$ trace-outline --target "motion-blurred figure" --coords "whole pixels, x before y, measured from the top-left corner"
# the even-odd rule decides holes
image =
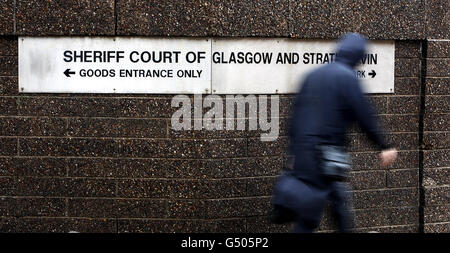
[[[389,148],[384,139],[381,130],[377,125],[374,113],[363,93],[358,80],[353,69],[363,58],[366,48],[366,39],[360,35],[351,33],[344,36],[338,43],[336,61],[332,63],[322,66],[309,74],[305,79],[301,89],[296,98],[293,111],[289,134],[291,139],[290,151],[294,157],[293,170],[293,175],[305,184],[307,190],[298,190],[300,195],[316,200],[316,207],[306,206],[298,207],[294,210],[296,223],[293,232],[312,232],[318,227],[326,201],[330,201],[337,219],[338,225],[341,232],[351,232],[354,225],[349,184],[345,180],[324,176],[320,149],[317,148],[323,145],[329,145],[342,148],[345,152],[347,143],[346,136],[346,129],[350,127],[352,123],[356,121],[364,132],[368,134],[369,138],[377,144],[381,150],[381,165],[386,166],[396,160],[397,150],[393,148]]]

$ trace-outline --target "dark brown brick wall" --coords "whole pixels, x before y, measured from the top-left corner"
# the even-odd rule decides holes
[[[21,35],[69,35],[113,35],[115,31],[114,0],[100,1],[102,0],[76,1],[36,1],[16,0],[16,11],[15,15],[16,34]]]
[[[377,1],[333,0],[326,1],[320,0],[250,0],[173,0],[167,1],[127,0],[49,1],[24,0],[0,0],[0,35],[30,35],[34,36],[53,35],[134,35],[157,36],[248,36],[312,38],[336,38],[348,31],[352,31],[362,33],[373,39],[395,39],[404,40],[433,38],[444,39],[449,38],[449,2],[445,0],[412,0],[405,2],[382,0]]]
[[[449,162],[450,147],[449,138],[450,112],[450,41],[446,40],[430,40],[427,44],[427,74],[425,84],[426,91],[424,125],[424,159],[423,183],[425,196],[424,197],[424,232],[450,232],[450,218],[449,214],[450,200],[450,193],[449,189],[450,179],[450,168]]]
[[[14,0],[1,0],[0,3],[0,35],[9,34],[14,34],[15,32],[15,11]]]
[[[275,178],[285,159],[284,154],[287,143],[285,127],[294,97],[286,94],[281,97],[281,136],[276,142],[261,142],[257,133],[246,131],[175,133],[168,128],[173,110],[170,106],[170,96],[119,96],[115,95],[17,94],[17,63],[13,64],[2,78],[2,107],[0,119],[1,130],[0,169],[2,205],[1,231],[47,231],[66,232],[72,230],[110,232],[187,232],[234,231],[287,232],[291,227],[274,225],[268,222],[272,189]],[[418,147],[420,42],[398,42],[396,44],[396,93],[369,95],[381,120],[390,132],[387,139],[400,148],[399,161],[387,169],[378,165],[377,151],[357,126],[350,132],[352,156],[355,164],[351,179],[358,230],[363,231],[375,231],[418,232]],[[2,38],[3,54],[17,62],[17,40],[13,38]],[[324,217],[320,230],[326,232],[336,228],[328,211]]]
[[[373,39],[396,39],[395,93],[369,95],[380,120],[389,131],[388,140],[400,149],[397,162],[387,168],[380,167],[376,149],[357,126],[349,134],[354,167],[351,175],[357,230],[361,232],[419,232],[420,223],[420,205],[424,205],[423,219],[425,232],[449,232],[449,151],[448,142],[449,100],[449,41],[429,40],[427,44],[426,79],[421,75],[423,61],[421,48],[426,38],[448,39],[448,1],[412,1],[400,4],[390,1],[369,2],[347,1],[304,1],[282,0],[254,1],[229,0],[163,1],[80,1],[72,3],[45,1],[0,1],[0,79],[0,232],[187,232],[288,232],[292,227],[271,224],[268,219],[273,182],[286,158],[284,152],[287,143],[286,124],[294,97],[286,94],[280,97],[280,114],[281,136],[276,142],[268,143],[259,141],[259,132],[223,131],[215,133],[207,131],[175,132],[170,130],[170,118],[175,109],[170,107],[170,95],[46,94],[18,94],[18,67],[17,36],[73,35],[210,36],[325,38],[335,39],[346,31],[360,32]],[[320,232],[330,232],[336,228],[329,207],[320,226]],[[425,85],[423,144],[419,139],[421,96],[421,85]],[[419,188],[421,166],[425,190],[422,204]],[[420,144],[423,150],[423,159],[420,159]]]

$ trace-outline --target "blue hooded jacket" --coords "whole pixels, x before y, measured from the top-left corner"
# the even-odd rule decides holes
[[[382,150],[388,147],[383,138],[382,133],[377,125],[374,112],[363,93],[358,80],[353,69],[361,60],[364,56],[366,48],[366,39],[358,34],[349,33],[338,42],[336,61],[320,67],[313,71],[305,78],[301,89],[296,98],[293,108],[289,131],[290,139],[290,152],[295,156],[294,169],[295,176],[317,187],[326,187],[319,173],[316,144],[327,144],[345,147],[347,143],[346,132],[353,122],[357,122],[370,139],[376,143]]]
[[[353,69],[364,56],[366,45],[366,40],[358,34],[348,34],[340,40],[338,45],[336,61],[320,67],[309,74],[304,81],[301,89],[296,98],[293,109],[289,132],[290,138],[290,152],[295,158],[293,171],[279,177],[274,188],[273,204],[294,211],[305,223],[317,225],[319,224],[325,202],[331,191],[330,182],[320,175],[317,144],[326,144],[346,147],[346,129],[354,122],[358,122],[362,129],[382,149],[386,150],[387,146],[377,125],[374,113],[363,93],[358,80]],[[292,174],[300,180],[287,176],[287,174]]]

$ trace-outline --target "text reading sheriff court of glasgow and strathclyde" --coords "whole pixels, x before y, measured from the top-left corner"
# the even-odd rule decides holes
[[[183,60],[188,63],[199,63],[206,58],[207,52],[201,51],[192,51],[186,52],[183,56],[181,51],[132,51],[127,53],[126,51],[110,51],[88,50],[65,50],[63,58],[65,62],[94,62],[105,63],[114,62],[119,63],[123,59],[127,58],[131,63],[179,63]],[[277,54],[270,52],[212,52],[212,62],[216,64],[297,64],[301,62],[304,64],[323,64],[333,62],[336,57],[336,53],[326,53],[306,52],[302,54],[295,52],[281,52]],[[362,64],[377,64],[377,53],[368,53],[361,61]]]

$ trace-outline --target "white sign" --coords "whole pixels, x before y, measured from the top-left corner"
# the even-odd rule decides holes
[[[122,93],[189,94],[206,93],[229,94],[260,94],[293,93],[298,91],[300,82],[310,71],[317,67],[335,61],[335,41],[327,40],[261,39],[260,38],[228,39],[105,37],[20,37],[19,42],[19,92],[76,93]],[[361,81],[367,93],[394,93],[394,66],[395,46],[394,41],[371,41],[362,65],[357,66],[355,74]]]
[[[211,43],[209,39],[176,39],[162,38],[158,39],[118,37],[114,38],[104,37],[100,38],[90,37],[41,38],[24,37],[19,39],[19,91],[26,92],[90,93],[204,93],[211,88],[210,57]]]
[[[297,92],[302,79],[311,71],[319,66],[335,61],[336,42],[324,40],[259,39],[222,39],[214,40],[212,49],[213,55],[212,71],[213,75],[212,84],[213,91],[220,93],[240,94],[257,93],[267,94],[274,93],[293,93]],[[395,46],[394,41],[371,41],[362,63],[355,68],[355,74],[361,81],[365,91],[369,93],[390,93],[394,91],[394,80]]]

